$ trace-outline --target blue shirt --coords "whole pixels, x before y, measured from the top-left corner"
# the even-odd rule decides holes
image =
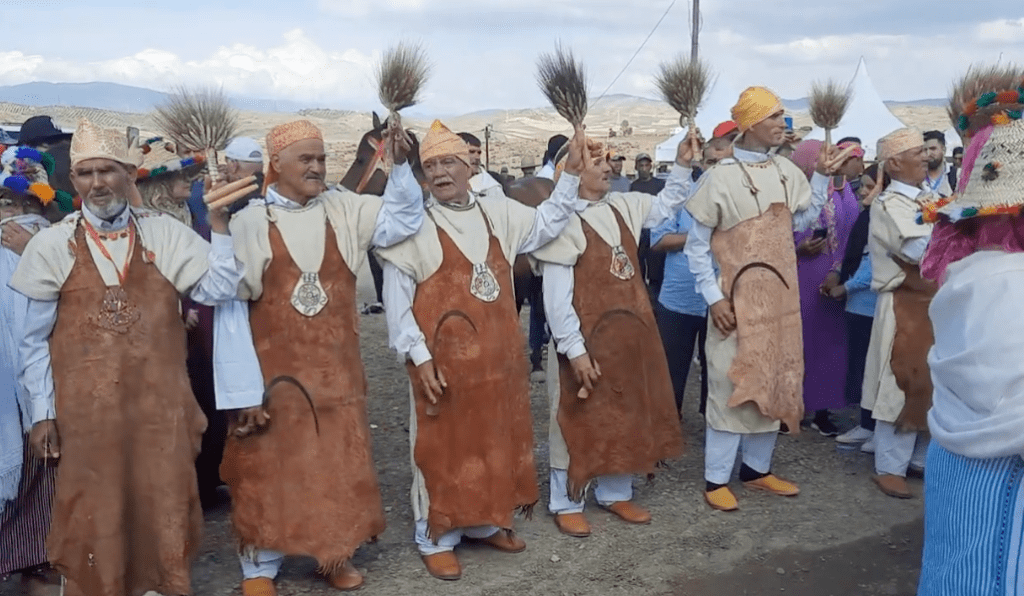
[[[845,311],[850,313],[874,318],[877,297],[877,293],[871,289],[871,279],[872,275],[870,255],[865,253],[857,270],[845,283],[847,294]]]
[[[682,250],[666,253],[664,277],[658,299],[661,305],[672,312],[702,317],[707,316],[707,305],[704,299],[696,289],[695,278],[690,269],[688,259]],[[651,231],[651,246],[656,245],[666,234],[687,234],[693,226],[693,220],[686,209],[680,209],[675,219],[666,222]]]

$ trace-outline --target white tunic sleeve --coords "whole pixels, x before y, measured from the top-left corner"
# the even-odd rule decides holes
[[[387,247],[399,243],[417,232],[422,224],[425,212],[422,190],[413,173],[408,162],[393,168],[382,198],[383,204],[377,215],[376,226],[373,231],[372,244],[379,247]]]
[[[235,256],[232,238],[228,235],[216,233],[211,233],[211,244],[208,258],[209,267],[189,293],[190,298],[196,302],[207,305],[212,305],[234,299],[237,293],[239,284],[244,274],[244,266]]]
[[[554,188],[550,197],[539,205],[535,211],[533,225],[526,237],[520,244],[517,253],[522,254],[532,252],[556,238],[563,230],[576,209],[575,199],[578,195],[579,177],[563,172]]]
[[[384,261],[383,266],[383,298],[387,307],[385,311],[389,334],[389,345],[403,358],[411,359],[416,366],[433,359],[426,345],[425,337],[415,319],[412,308],[416,287],[416,281],[389,261]]]
[[[49,343],[57,318],[57,300],[43,301],[29,298],[28,309],[25,323],[24,336],[20,349],[23,366],[19,381],[28,394],[27,400],[30,418],[33,425],[44,420],[56,419],[54,390]]]
[[[249,309],[247,301],[231,300],[216,306],[214,310],[214,340],[213,353],[214,383],[217,409],[222,410],[240,409],[258,406],[263,402],[264,387],[263,376],[255,349],[249,322]]]
[[[818,220],[821,211],[829,197],[828,192],[829,178],[815,171],[810,181],[811,189],[811,200],[810,204],[806,209],[798,210],[793,213],[793,228],[795,232],[802,232],[806,230]]]
[[[574,269],[568,266],[550,263],[543,263],[543,292],[544,308],[557,351],[572,359],[587,353],[584,339],[581,332],[579,318],[573,306],[574,284]]]
[[[688,259],[690,269],[695,277],[696,290],[701,293],[708,305],[712,305],[724,299],[724,295],[718,283],[711,253],[710,239],[712,234],[712,229],[698,221],[694,220],[693,226],[688,234],[684,252]]]

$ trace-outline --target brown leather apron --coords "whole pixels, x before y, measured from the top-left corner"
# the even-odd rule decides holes
[[[75,263],[59,294],[57,322],[50,341],[61,449],[53,517],[47,542],[48,557],[67,579],[66,595],[137,596],[151,590],[167,596],[190,594],[190,566],[200,542],[202,519],[194,466],[206,420],[192,394],[186,368],[186,334],[179,312],[179,293],[149,259],[143,260],[144,249],[138,239],[124,285],[108,288],[97,270],[80,223],[74,241]]]
[[[516,312],[512,286],[511,268],[481,211],[489,236],[487,263],[500,288],[497,300],[487,303],[473,296],[469,289],[473,266],[442,228],[436,228],[444,257],[439,269],[418,285],[412,310],[437,367],[448,381],[436,415],[427,415],[428,400],[419,384],[415,366],[407,364],[415,399],[417,430],[413,459],[422,473],[429,497],[428,534],[435,538],[455,528],[492,525],[511,530],[513,512],[519,508],[529,513],[539,497],[533,453],[533,438],[527,363],[524,354],[524,340]]]
[[[791,213],[785,205],[775,202],[760,216],[746,220],[727,230],[715,230],[711,242],[714,256],[720,267],[723,292],[732,303],[736,319],[737,348],[728,375],[735,388],[727,406],[735,407],[752,401],[766,418],[783,421],[795,433],[803,416],[802,386],[804,370],[799,292]]]
[[[895,424],[898,429],[905,432],[928,430],[927,413],[931,406],[933,387],[927,360],[928,353],[934,342],[933,330],[928,313],[929,305],[937,290],[937,286],[932,282],[921,278],[919,266],[913,265],[894,257],[896,262],[904,272],[906,276],[900,286],[893,291],[893,309],[896,325],[890,360],[890,365],[898,387],[905,393],[905,404]]]
[[[563,353],[558,355],[560,388],[558,424],[569,451],[568,490],[571,500],[580,500],[588,482],[601,475],[653,472],[658,461],[681,455],[683,441],[665,354],[646,288],[639,273],[636,241],[617,210],[611,208],[620,230],[621,243],[635,272],[630,279],[624,280],[611,273],[613,250],[585,220],[581,220],[587,247],[575,264],[573,306],[578,316],[588,352],[600,367],[602,375],[588,399],[577,398],[581,386],[576,380],[568,359]]]
[[[292,305],[291,296],[302,272],[293,261],[275,224],[268,224],[272,259],[263,276],[263,295],[250,304],[250,322],[261,369],[268,387],[277,377],[292,376],[308,391],[313,407],[298,387],[289,383],[275,384],[266,399],[270,420],[267,430],[239,440],[229,432],[220,474],[232,489],[232,523],[242,549],[261,548],[317,558],[322,573],[329,574],[348,559],[361,544],[378,536],[385,526],[379,487],[372,458],[367,411],[366,380],[359,350],[359,334],[355,303],[356,279],[339,252],[335,230],[327,223],[324,257],[318,276],[329,301],[313,318],[302,315]]]

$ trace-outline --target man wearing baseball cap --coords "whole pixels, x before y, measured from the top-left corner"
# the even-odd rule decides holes
[[[611,173],[609,177],[610,188],[610,192],[628,192],[631,182],[627,177],[622,174],[623,164],[624,166],[625,156],[614,151],[609,151],[609,163],[611,167]]]
[[[257,141],[248,137],[235,137],[226,147],[224,153],[226,160],[226,166],[224,170],[227,182],[233,182],[256,175],[256,182],[259,188],[262,189],[264,180],[263,167],[263,151]],[[262,191],[257,189],[228,207],[229,213],[233,214],[245,207],[253,199],[260,198]]]

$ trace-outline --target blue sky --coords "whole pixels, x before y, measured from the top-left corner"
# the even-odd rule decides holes
[[[372,82],[372,65],[387,46],[403,39],[423,42],[435,67],[419,111],[451,114],[491,108],[536,107],[544,104],[533,78],[535,57],[559,40],[573,48],[589,69],[592,93],[601,93],[619,72],[672,1],[522,0],[512,3],[489,0],[314,0],[170,3],[74,0],[5,0],[3,16],[6,23],[32,23],[32,33],[10,36],[0,54],[0,85],[39,81],[64,82],[109,81],[167,90],[181,83],[219,84],[234,95],[291,100],[344,109],[379,108]],[[1024,60],[1024,3],[1007,0],[973,0],[966,2],[907,0],[867,0],[836,2],[812,0],[703,0],[702,50],[730,90],[763,83],[789,98],[805,96],[812,80],[828,77],[849,79],[862,55],[883,98],[899,100],[944,97],[951,81],[975,61]],[[689,1],[677,0],[663,24],[609,92],[655,97],[651,78],[660,60],[689,51]]]

